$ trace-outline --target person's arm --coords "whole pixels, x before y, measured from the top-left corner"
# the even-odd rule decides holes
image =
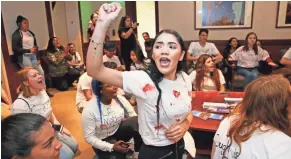
[[[1,97],[8,106],[9,104],[9,107],[11,106],[12,102],[10,101],[8,96],[6,92],[2,86],[1,91]],[[11,108],[9,108],[9,109],[10,109]]]
[[[237,50],[236,48],[236,51],[232,53],[232,54],[228,56],[228,61],[237,61],[238,59],[238,55],[239,57],[240,52],[243,52],[242,48],[243,50],[243,45],[241,48],[240,46]]]
[[[261,60],[263,60],[267,62],[268,64],[269,65],[273,67],[278,67],[278,65],[274,63],[270,57],[268,52],[267,51],[260,48],[258,48],[258,51],[261,56]]]
[[[191,53],[189,52],[187,52],[187,61],[198,61],[196,60],[200,57],[198,56],[191,56]]]
[[[115,145],[108,142],[104,141],[103,141],[96,136],[97,132],[95,132],[101,129],[96,129],[96,122],[97,122],[95,117],[94,114],[87,109],[84,109],[82,113],[82,124],[84,137],[86,142],[95,148],[99,149],[103,151],[109,151],[109,152],[113,151],[113,147]]]
[[[173,141],[175,143],[179,141],[179,140],[183,138],[184,135],[188,129],[189,129],[192,122],[193,116],[191,112],[190,111],[186,119],[181,123],[177,125],[172,127],[168,130],[166,132],[166,136],[167,136],[169,140]]]
[[[92,100],[92,90],[90,89],[85,89],[81,91],[83,92],[86,99],[88,102],[91,98]]]
[[[103,62],[103,45],[106,34],[107,29],[110,25],[110,24],[118,15],[121,9],[121,8],[120,4],[115,2],[116,3],[106,4],[106,3],[101,6],[99,12],[98,21],[96,25],[95,29],[90,42],[87,55],[87,71],[88,75],[98,80],[98,81],[105,82],[110,85],[116,86],[120,88],[122,88],[122,84],[123,80],[122,72],[112,69],[104,67]],[[114,6],[110,8],[109,6]]]
[[[288,49],[288,50],[284,55],[280,61],[281,64],[286,65],[291,65],[291,48]]]
[[[219,51],[216,47],[215,44],[212,44],[211,48],[212,47],[211,51],[212,49],[212,51],[215,55],[215,57],[213,57],[213,60],[217,62],[221,61],[223,58],[223,57]]]
[[[225,80],[225,79],[221,71],[221,70],[218,69],[219,76],[219,80],[221,85],[219,90],[220,94],[221,92],[225,92],[225,88],[224,84],[226,83]]]
[[[52,124],[59,125],[60,125],[60,123],[57,119],[53,112],[52,112],[51,116],[49,120]]]
[[[122,31],[120,36],[124,39],[128,39],[133,32],[134,34],[134,30],[135,29],[131,28],[126,32],[123,31],[123,33]]]
[[[219,93],[220,91],[220,93],[225,92],[225,87],[223,83],[220,87]]]

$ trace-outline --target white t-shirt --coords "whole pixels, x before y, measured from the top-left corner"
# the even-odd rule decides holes
[[[189,45],[188,51],[192,57],[193,56],[196,57],[205,54],[212,56],[214,56],[218,54],[219,52],[215,45],[213,43],[207,42],[206,43],[204,47],[201,46],[199,42],[191,42],[190,47]],[[197,61],[193,61],[194,65],[196,62]]]
[[[73,63],[77,63],[81,61],[81,57],[80,54],[78,52],[75,52],[75,55],[71,55],[72,56],[72,61]],[[76,55],[76,56],[75,56]]]
[[[88,76],[87,72],[84,73],[80,76],[79,81],[77,86],[76,101],[77,106],[80,102],[85,101],[86,101],[86,98],[83,92],[83,90],[92,90],[92,86],[91,85],[92,81],[92,77]],[[93,93],[92,91],[92,95],[94,95]]]
[[[99,108],[98,106],[96,97],[91,99],[88,103],[86,107],[84,109],[82,113],[82,121],[83,131],[85,138],[85,139],[88,143],[94,147],[103,151],[112,151],[113,145],[113,144],[101,140],[106,138],[107,137],[111,136],[117,131],[119,127],[121,122],[125,119],[125,114],[124,107],[127,111],[129,117],[137,116],[133,108],[130,104],[123,96],[119,95],[117,95],[119,100],[123,103],[124,109],[116,100],[117,99],[113,99],[110,105],[106,105],[102,103],[101,102],[102,118],[102,125],[101,127],[101,122]]]
[[[12,116],[13,114],[24,113],[32,113],[41,115],[46,118],[48,119],[51,117],[52,111],[50,100],[50,99],[45,90],[43,90],[36,96],[32,96],[28,98],[23,97],[22,93],[17,97],[23,99],[16,99],[12,105],[11,112]],[[25,101],[21,100],[24,99]]]
[[[201,89],[202,87],[202,91],[217,91],[217,88],[214,82],[210,77],[210,73],[204,76],[204,78],[203,83]],[[194,71],[191,72],[189,76],[190,79],[192,84],[193,84],[193,88],[194,90],[196,89],[195,86],[195,81],[197,73],[195,69]],[[221,71],[221,70],[218,69],[219,75],[220,84],[222,85],[226,83],[225,80],[225,79]]]
[[[287,59],[291,60],[291,46],[286,53],[285,53],[283,57],[287,58]]]
[[[115,62],[117,65],[117,67],[120,67],[121,65],[120,61],[118,57],[114,55],[112,56],[114,57],[110,58],[105,55],[103,55],[103,63],[106,62]]]
[[[161,100],[159,105],[160,111],[160,125],[157,125],[157,119],[156,104],[158,97],[158,91],[153,82],[146,72],[142,71],[124,71],[123,74],[123,88],[126,93],[133,94],[136,98],[138,109],[139,128],[139,132],[143,140],[146,145],[160,146],[164,146],[169,145],[174,143],[165,136],[165,130],[169,129],[172,126],[182,122],[189,114],[191,111],[192,90],[192,86],[189,78],[187,74],[181,71],[182,72],[177,73],[177,79],[173,81],[163,78],[161,82],[158,84],[162,92],[161,96]]]
[[[226,158],[231,159],[291,159],[291,138],[285,134],[280,131],[276,130],[272,130],[265,132],[259,131],[261,130],[256,130],[252,135],[247,141],[241,143],[241,153],[237,144],[233,139],[233,143],[230,147],[225,153]],[[221,123],[214,137],[215,148],[215,152],[213,158],[214,159],[222,159],[223,152],[227,145],[230,141],[227,135],[230,128],[231,121],[235,117],[226,117]],[[266,130],[269,128],[267,126],[263,126],[259,129]]]
[[[22,45],[23,49],[30,49],[34,47],[34,38],[32,34],[28,31],[25,32],[21,31],[22,33],[22,37],[23,35],[22,40]]]

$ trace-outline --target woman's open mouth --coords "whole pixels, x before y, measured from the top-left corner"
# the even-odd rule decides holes
[[[168,67],[169,66],[171,61],[167,58],[163,57],[160,59],[160,65],[163,67]]]

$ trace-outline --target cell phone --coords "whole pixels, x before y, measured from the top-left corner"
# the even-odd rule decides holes
[[[120,146],[124,148],[128,148],[130,145],[128,143],[122,142],[121,141]]]

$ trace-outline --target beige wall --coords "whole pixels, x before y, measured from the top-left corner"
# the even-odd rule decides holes
[[[143,50],[144,55],[147,56],[144,46],[144,40],[142,34],[144,32],[148,32],[151,38],[155,37],[156,33],[156,29],[155,12],[155,2],[153,1],[138,1],[136,2],[136,6],[137,22],[139,23],[138,30],[138,39]]]
[[[209,40],[226,40],[233,36],[239,39],[244,39],[247,33],[252,31],[256,32],[260,39],[291,39],[291,28],[275,28],[277,11],[277,2],[254,2],[253,25],[252,29],[238,29],[216,30],[210,30]],[[197,40],[199,30],[194,30],[194,2],[186,1],[188,2],[159,2],[159,29],[173,29],[180,33],[184,40]]]
[[[81,39],[80,23],[79,16],[78,6],[78,2],[74,1],[67,1],[66,3],[65,1],[66,19],[66,23],[68,35],[68,42],[71,42],[75,44],[77,52],[79,52],[81,56],[82,60],[83,59],[83,55]]]
[[[68,42],[68,34],[66,18],[66,13],[65,2],[57,1],[54,8],[51,13],[52,13],[52,19],[54,31],[54,36],[58,37],[59,40],[62,45],[65,46]]]
[[[9,54],[12,54],[11,44],[11,40],[13,32],[17,29],[16,21],[17,15],[21,15],[25,17],[29,20],[30,30],[34,32],[36,37],[39,48],[40,49],[46,49],[48,40],[49,38],[47,21],[45,7],[45,2],[27,2],[29,1],[23,2],[13,2],[3,1],[5,2],[1,2],[1,6],[6,35],[9,52]]]

